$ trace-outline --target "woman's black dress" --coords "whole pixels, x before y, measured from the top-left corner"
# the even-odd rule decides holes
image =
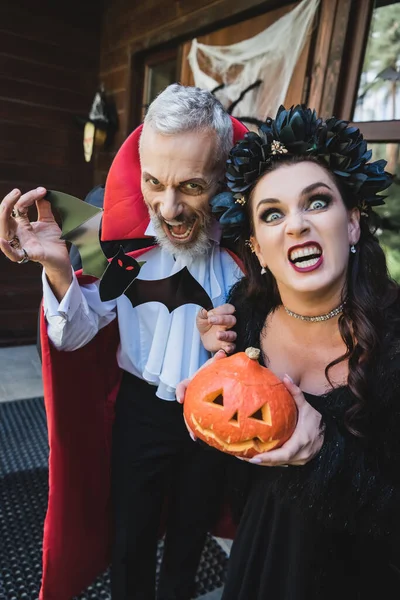
[[[326,429],[324,445],[318,456],[305,466],[265,467],[238,461],[234,468],[234,504],[241,513],[240,524],[232,547],[227,579],[222,600],[377,600],[400,597],[400,357],[400,349],[392,334],[387,334],[379,362],[371,371],[370,383],[371,407],[369,418],[369,441],[351,436],[344,426],[344,413],[353,401],[350,390],[346,387],[338,388],[323,396],[305,395],[306,399],[322,414]],[[241,336],[238,329],[238,350],[247,345],[257,345],[258,332],[253,340]],[[251,315],[245,329],[251,332]]]

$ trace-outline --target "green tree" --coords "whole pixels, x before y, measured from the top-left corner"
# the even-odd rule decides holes
[[[396,112],[396,99],[400,77],[400,1],[389,5],[377,8],[373,12],[369,37],[363,67],[358,97],[358,102],[362,103],[367,97],[384,92],[384,100],[391,102],[390,118],[394,119],[399,116]],[[394,182],[387,192],[385,205],[376,209],[382,220],[382,228],[377,231],[378,235],[387,255],[389,269],[392,276],[400,283],[400,181],[399,144],[387,143],[371,144],[373,152],[373,160],[384,159],[388,162],[387,168],[394,176]]]
[[[400,1],[390,5],[378,8],[373,11],[369,37],[363,67],[363,73],[361,79],[361,84],[358,96],[358,102],[362,102],[366,95],[383,88],[386,92],[386,99],[391,98],[392,110],[391,118],[396,119],[396,99],[397,87],[400,76],[398,69],[400,54]],[[371,73],[376,75],[373,81],[369,81]]]

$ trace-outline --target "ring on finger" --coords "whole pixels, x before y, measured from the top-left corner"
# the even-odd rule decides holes
[[[27,212],[23,212],[19,211],[19,209],[14,208],[11,214],[13,218],[18,218],[25,217],[27,216]]]
[[[9,245],[14,249],[21,249],[19,237],[15,235],[11,240],[8,240]]]
[[[30,259],[27,252],[24,248],[22,248],[23,254],[24,252],[24,256],[21,260],[17,261],[17,264],[25,264],[30,261]]]

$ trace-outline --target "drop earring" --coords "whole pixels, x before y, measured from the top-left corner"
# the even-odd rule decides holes
[[[350,249],[351,253],[355,254],[357,251],[354,244],[352,245],[351,245]]]
[[[262,267],[261,270],[261,275],[263,275],[267,272],[265,267]]]

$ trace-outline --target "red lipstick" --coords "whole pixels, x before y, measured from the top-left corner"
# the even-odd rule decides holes
[[[290,247],[287,254],[290,264],[296,272],[305,273],[316,270],[320,267],[323,262],[323,256],[322,249],[319,243],[312,241],[308,241],[308,242]],[[291,257],[295,251],[307,247],[315,248],[318,251],[314,253],[316,254],[303,255],[300,261],[300,257],[297,257],[293,260]],[[314,260],[318,257],[317,261],[310,265],[305,266],[310,260]]]

